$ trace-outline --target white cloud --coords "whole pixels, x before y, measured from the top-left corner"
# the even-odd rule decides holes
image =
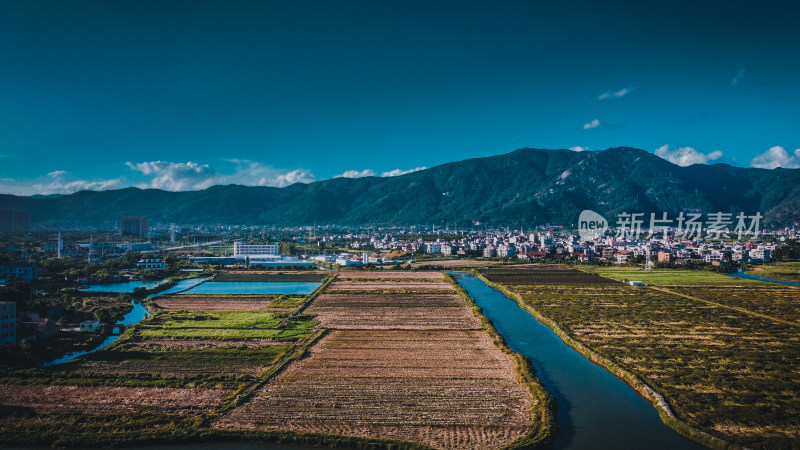
[[[600,121],[597,119],[595,119],[590,122],[583,125],[583,129],[587,130],[590,129],[598,128],[600,125]]]
[[[741,68],[735,75],[733,79],[730,82],[730,86],[735,87],[737,87],[741,82],[741,81],[745,74],[745,68]]]
[[[427,169],[427,167],[423,166],[407,170],[396,169],[382,173],[380,177],[391,177],[403,175],[411,173],[418,171]]]
[[[787,168],[800,168],[800,149],[796,149],[793,155],[789,154],[787,150],[780,146],[774,146],[765,152],[755,157],[750,163],[752,167],[769,169],[773,169],[778,167]]]
[[[281,170],[254,161],[234,159],[229,159],[219,170],[209,165],[194,162],[178,163],[166,161],[126,162],[128,168],[138,173],[134,180],[129,180],[123,176],[111,179],[91,180],[73,179],[68,172],[61,170],[53,171],[37,179],[29,180],[20,180],[16,179],[0,180],[0,191],[18,195],[51,194],[68,194],[82,190],[101,190],[116,189],[133,186],[146,189],[150,188],[172,191],[201,190],[215,185],[238,184],[242,185],[282,187],[297,183],[311,183],[317,178],[309,171],[303,169]]]
[[[301,169],[296,169],[289,172],[275,176],[271,178],[262,178],[260,185],[265,186],[282,187],[297,183],[302,183],[306,184],[315,181],[316,177],[311,172]]]
[[[151,188],[172,191],[199,190],[207,188],[218,183],[218,172],[207,164],[199,164],[194,162],[178,163],[163,161],[150,161],[137,163],[125,162],[128,167],[147,176],[154,176],[150,181],[137,185],[141,188]]]
[[[613,98],[620,98],[625,96],[629,94],[636,89],[633,87],[628,87],[615,91],[608,91],[602,94],[598,98],[598,100],[603,100]]]
[[[574,146],[575,147],[571,147],[568,149],[577,152],[581,152],[589,150],[589,148],[588,147]]]
[[[87,190],[101,190],[118,189],[126,186],[127,181],[123,178],[113,178],[115,179],[95,180],[73,180],[69,181],[61,179],[57,179],[38,181],[21,181],[10,179],[2,179],[3,183],[0,183],[0,192],[9,193],[15,195],[23,195],[27,196],[32,195],[69,194],[80,191]],[[60,177],[66,173],[48,177],[53,178]]]
[[[334,178],[359,178],[364,177],[375,176],[375,172],[370,169],[366,169],[361,171],[355,170],[348,170],[341,174],[334,176]]]
[[[700,152],[690,147],[684,147],[670,150],[668,145],[664,145],[655,150],[654,154],[660,157],[680,166],[684,167],[695,164],[706,164],[710,161],[717,160],[723,156],[723,151],[716,150],[707,154]]]
[[[202,190],[214,185],[238,184],[242,185],[282,187],[296,183],[307,183],[315,181],[315,177],[311,172],[301,169],[282,171],[258,162],[247,160],[232,159],[227,161],[233,163],[235,168],[233,173],[221,173],[207,164],[199,164],[194,162],[178,163],[159,161],[136,163],[126,162],[128,167],[147,176],[153,176],[151,180],[138,185],[137,187],[161,189],[171,191]]]
[[[234,163],[236,167],[233,175],[220,175],[215,184],[235,184],[278,187],[282,187],[297,183],[309,183],[315,181],[316,177],[309,171],[302,169],[296,169],[289,171],[282,171],[255,161],[233,159],[228,161]]]

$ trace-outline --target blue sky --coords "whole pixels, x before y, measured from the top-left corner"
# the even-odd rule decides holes
[[[456,160],[506,153],[522,147],[600,150],[618,146],[639,147],[681,164],[722,162],[745,167],[800,167],[800,7],[794,2],[685,1],[641,2],[543,1],[449,2],[411,1],[190,1],[1,1],[0,17],[0,192],[30,195],[137,186],[181,190],[231,183],[278,186],[340,176],[387,176]]]

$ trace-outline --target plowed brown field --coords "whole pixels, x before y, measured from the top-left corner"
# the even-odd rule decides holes
[[[495,347],[490,337],[481,329],[479,321],[458,295],[449,293],[325,293],[319,296],[305,312],[317,315],[320,326],[333,330],[312,348],[309,356],[293,364],[257,392],[250,401],[228,413],[213,425],[219,428],[274,430],[285,429],[296,431],[412,441],[439,448],[478,449],[499,448],[523,437],[529,429],[532,400],[525,386],[518,381],[513,359]],[[349,284],[353,291],[368,291],[372,285],[380,285],[382,290],[407,291],[409,284],[425,285],[427,290],[454,291],[444,280],[415,283],[407,281],[411,273],[399,273],[397,284],[387,280],[386,273],[380,273],[384,277],[380,283],[364,282],[332,283],[330,292],[336,284]]]

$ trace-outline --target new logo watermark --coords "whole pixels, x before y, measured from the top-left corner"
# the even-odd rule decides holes
[[[578,224],[578,232],[580,237],[588,240],[592,240],[603,236],[608,229],[608,222],[602,215],[590,210],[585,210],[580,213]]]
[[[651,238],[661,232],[665,237],[671,231],[676,239],[695,240],[704,239],[708,241],[730,239],[740,240],[744,237],[755,239],[760,235],[760,222],[763,217],[760,212],[750,215],[740,212],[735,216],[731,213],[716,212],[706,214],[705,222],[701,213],[687,213],[681,212],[674,219],[670,219],[667,212],[663,212],[659,215],[650,212],[648,221],[645,213],[633,213],[623,212],[616,215],[615,237],[619,239],[637,240],[641,238]],[[578,229],[578,234],[582,238],[591,240],[603,236],[609,228],[609,222],[599,214],[590,210],[583,210],[579,216]]]

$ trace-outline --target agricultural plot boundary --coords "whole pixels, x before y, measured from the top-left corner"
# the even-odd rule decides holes
[[[524,384],[530,394],[536,401],[530,410],[532,421],[528,434],[521,439],[505,447],[505,449],[529,449],[548,448],[554,440],[557,429],[556,410],[557,406],[555,400],[536,376],[535,371],[530,361],[522,355],[510,349],[489,318],[482,314],[482,310],[464,288],[459,285],[450,274],[445,274],[445,280],[449,282],[471,310],[474,316],[480,319],[482,329],[492,338],[494,346],[502,352],[511,356],[514,360],[519,381]]]
[[[511,299],[541,322],[550,328],[568,345],[595,364],[600,366],[628,384],[641,396],[650,402],[656,409],[662,421],[673,430],[686,437],[710,448],[718,449],[737,448],[732,444],[698,429],[677,417],[669,406],[668,400],[634,374],[624,369],[608,358],[604,357],[582,343],[573,338],[553,320],[545,316],[522,299],[520,295],[503,285],[491,281],[478,271],[472,271],[476,276],[490,286],[498,290]]]

